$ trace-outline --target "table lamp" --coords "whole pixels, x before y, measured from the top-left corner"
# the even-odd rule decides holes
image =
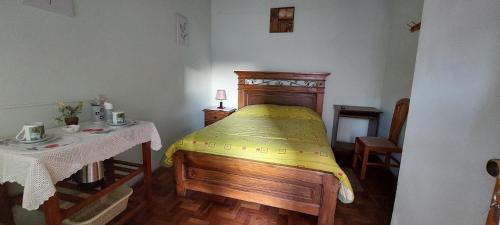
[[[216,96],[216,100],[219,100],[220,102],[220,106],[216,108],[220,109],[224,109],[225,107],[223,106],[223,102],[221,101],[226,100],[227,100],[226,91],[224,90],[217,90]]]

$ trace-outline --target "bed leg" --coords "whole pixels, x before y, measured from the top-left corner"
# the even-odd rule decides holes
[[[177,186],[176,185],[176,190],[177,196],[181,197],[185,197],[187,194],[187,190],[184,188]]]
[[[184,157],[184,153],[180,152],[176,152],[174,156],[174,165],[176,185],[176,191],[178,196],[182,196],[182,197],[186,196],[187,192],[184,182],[186,177],[185,172]]]
[[[330,174],[328,174],[323,176],[322,181],[323,179],[323,190],[321,202],[321,206],[318,219],[318,225],[334,225],[335,212],[337,201],[337,195],[339,187],[339,182],[337,178]]]

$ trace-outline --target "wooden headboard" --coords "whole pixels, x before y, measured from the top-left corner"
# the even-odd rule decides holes
[[[326,78],[331,73],[303,73],[281,72],[251,71],[234,71],[238,76],[238,109],[248,105],[263,104],[274,104],[281,105],[302,106],[311,108],[321,115],[323,110],[324,91]]]

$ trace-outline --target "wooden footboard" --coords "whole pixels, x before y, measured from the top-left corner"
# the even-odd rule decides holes
[[[176,187],[178,195],[185,195],[187,190],[191,190],[228,197],[271,206],[318,216],[318,225],[333,225],[339,182],[332,174],[318,171],[240,159],[185,151],[177,151],[174,157],[176,180]]]

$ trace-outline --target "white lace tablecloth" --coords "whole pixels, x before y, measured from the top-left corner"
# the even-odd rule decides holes
[[[152,150],[158,150],[162,148],[160,137],[155,126],[152,122],[147,122],[139,121],[132,126],[120,127],[109,127],[103,124],[86,123],[82,124],[82,130],[88,128],[101,128],[110,133],[94,134],[87,132],[80,132],[73,134],[64,133],[60,128],[49,129],[46,133],[58,137],[49,143],[44,143],[28,145],[17,143],[13,141],[0,140],[0,183],[9,182],[14,182],[18,183],[24,187],[22,207],[29,210],[33,210],[38,209],[40,205],[55,193],[55,183],[69,177],[84,166],[93,162],[100,161],[117,155],[137,145],[150,141]]]

